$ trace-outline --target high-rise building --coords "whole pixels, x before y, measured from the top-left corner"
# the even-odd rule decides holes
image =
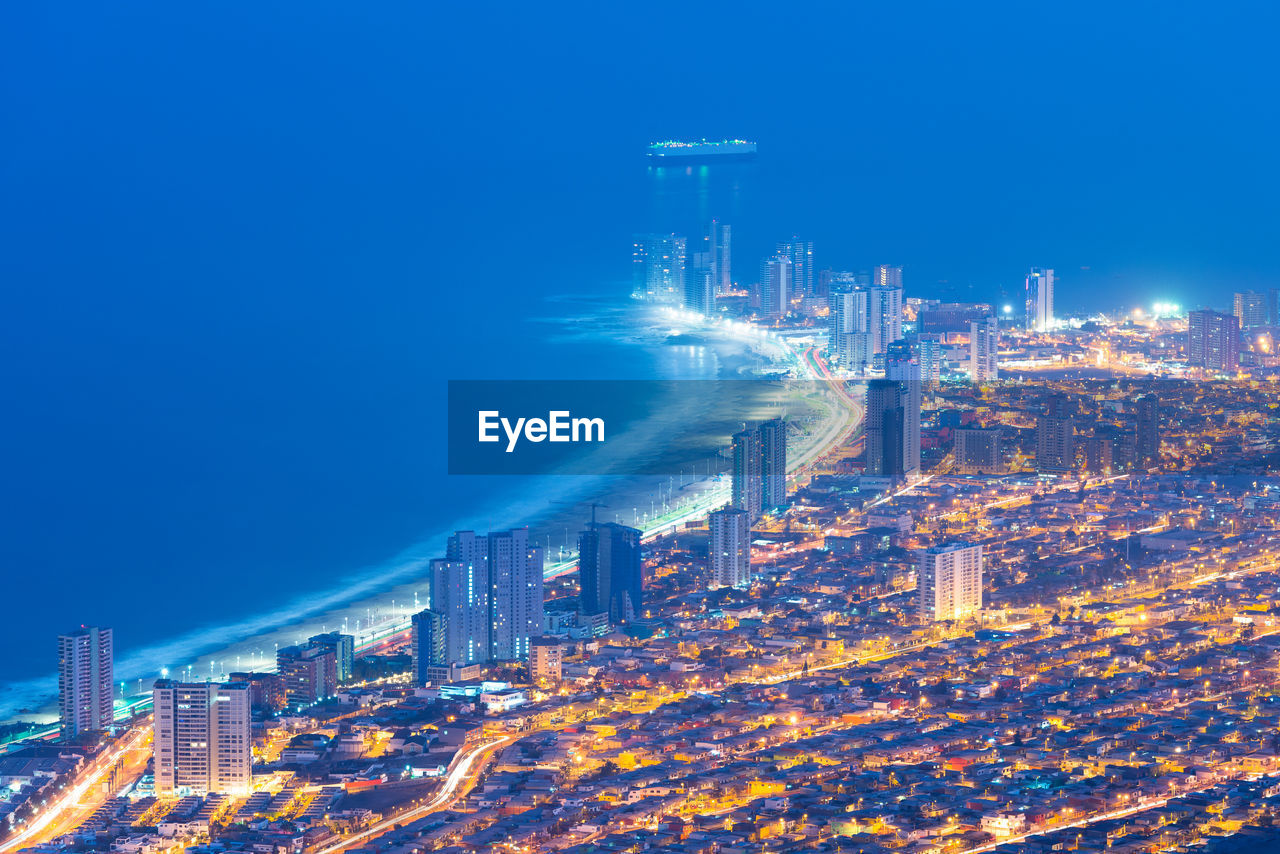
[[[335,652],[325,644],[307,644],[282,648],[277,651],[277,672],[282,679],[287,706],[293,709],[300,709],[334,696],[337,692],[337,662]]]
[[[922,403],[922,387],[920,366],[909,343],[903,340],[890,343],[885,354],[885,379],[898,382],[900,387],[900,398],[903,410],[902,457],[903,476],[909,480],[919,477],[921,445],[920,423]]]
[[[1074,471],[1076,467],[1076,454],[1074,422],[1065,397],[1060,395],[1052,395],[1047,403],[1045,412],[1037,417],[1036,432],[1036,469],[1042,472],[1065,472]]]
[[[541,634],[543,617],[543,576],[544,558],[543,549],[529,546],[527,528],[489,534],[487,539],[490,594],[490,658],[500,661],[527,660],[529,653],[530,638]]]
[[[287,706],[283,680],[279,673],[258,672],[248,671],[229,673],[229,682],[246,684],[249,690],[251,711],[273,715],[285,710]]]
[[[1087,437],[1082,440],[1085,471],[1091,474],[1100,475],[1109,475],[1116,469],[1115,450],[1115,436],[1105,432],[1101,432]]]
[[[867,310],[867,325],[870,338],[869,345],[873,358],[881,356],[887,351],[889,345],[903,338],[902,327],[902,288],[898,286],[876,285],[868,289]],[[900,280],[900,268],[889,268],[899,270],[898,280]]]
[[[181,683],[169,680],[158,680],[153,687],[154,724],[154,776],[156,793],[162,795],[249,794],[251,781],[251,692],[247,683]]]
[[[764,513],[776,513],[786,508],[788,501],[786,491],[787,457],[787,424],[782,418],[776,418],[762,422],[758,427],[761,461],[761,506]]]
[[[330,650],[334,653],[336,662],[336,672],[338,684],[348,681],[353,677],[355,644],[354,636],[340,633],[335,631],[310,637],[307,642],[312,645],[318,645]]]
[[[641,552],[641,531],[616,523],[594,523],[579,535],[580,612],[585,615],[607,614],[611,623],[628,622],[643,615],[643,568]]]
[[[489,579],[486,549],[472,559],[438,559],[431,562],[429,569],[431,593],[430,609],[446,617],[445,656],[449,664],[467,665],[482,664],[490,660],[489,649]]]
[[[1239,365],[1240,320],[1236,317],[1211,310],[1197,310],[1188,313],[1188,365],[1219,371],[1235,371]]]
[[[900,291],[903,289],[903,278],[901,266],[886,265],[878,265],[875,270],[874,274],[873,285],[877,287],[896,289]]]
[[[531,651],[529,659],[531,680],[536,683],[556,684],[562,679],[563,652],[560,639],[555,637],[539,636],[532,639],[531,644]]]
[[[636,296],[652,301],[667,304],[680,304],[684,298],[687,252],[686,238],[675,234],[641,234],[635,236],[633,242],[633,285]]]
[[[711,587],[715,588],[748,586],[751,580],[750,559],[750,533],[751,521],[746,512],[736,507],[724,507],[709,514],[709,571]]]
[[[983,550],[981,545],[950,544],[927,549],[922,553],[918,569],[918,613],[925,622],[965,619],[978,613],[983,607]]]
[[[780,318],[789,313],[792,293],[792,263],[790,257],[785,255],[777,255],[762,262],[760,277],[761,316],[768,318]]]
[[[1234,309],[1233,313],[1239,322],[1240,329],[1244,331],[1267,325],[1267,309],[1263,295],[1252,291],[1234,293]]]
[[[690,266],[685,281],[685,290],[682,301],[684,308],[709,317],[714,311],[716,306],[715,298],[717,285],[714,264],[714,254],[709,248],[690,253]],[[710,240],[704,237],[704,245],[709,247]]]
[[[1135,463],[1137,468],[1147,470],[1160,466],[1159,410],[1160,406],[1159,398],[1153,393],[1149,393],[1135,399]]]
[[[1269,288],[1267,296],[1268,313],[1268,323],[1272,326],[1280,326],[1280,288]]]
[[[716,276],[716,289],[718,294],[727,294],[733,289],[731,271],[731,227],[713,219],[709,229],[711,236],[713,266]]]
[[[868,290],[859,288],[851,289],[841,285],[832,291],[828,296],[829,316],[829,335],[828,352],[838,358],[842,367],[863,373],[871,366],[872,358],[868,328]]]
[[[58,637],[59,667],[59,708],[62,736],[67,739],[88,732],[105,730],[114,724],[113,634],[110,628],[83,627]]]
[[[812,297],[815,293],[815,279],[813,245],[812,241],[804,241],[797,237],[793,237],[790,242],[778,243],[777,254],[789,258],[791,262],[791,280],[793,293],[802,297]]]
[[[896,481],[904,477],[903,453],[905,426],[905,409],[900,382],[888,379],[874,379],[867,382],[865,414],[865,473],[871,476],[886,477]]]
[[[917,336],[916,347],[921,370],[921,380],[925,387],[929,389],[937,388],[940,382],[942,362],[942,347],[941,334],[923,333]]]
[[[763,511],[763,458],[759,430],[745,429],[732,436],[731,504],[747,512],[753,521],[759,518]]]
[[[963,474],[979,474],[983,475],[1002,474],[1004,469],[1001,442],[1002,436],[1000,428],[983,428],[967,427],[954,430],[954,451],[957,470]]]
[[[993,381],[998,378],[998,362],[999,330],[998,319],[994,315],[970,322],[970,377],[975,384]]]
[[[1049,268],[1032,268],[1026,279],[1025,288],[1025,324],[1028,331],[1043,332],[1052,328],[1055,320],[1054,309],[1054,270]]]
[[[451,663],[448,653],[448,618],[443,612],[425,608],[411,617],[411,651],[414,683],[420,686],[430,681],[429,673],[432,668],[448,667]]]

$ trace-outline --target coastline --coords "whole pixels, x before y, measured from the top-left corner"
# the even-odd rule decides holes
[[[502,512],[473,512],[397,553],[387,561],[355,571],[344,584],[294,599],[286,605],[218,626],[206,627],[134,650],[116,661],[116,682],[128,704],[146,703],[151,682],[166,675],[191,680],[217,679],[237,670],[274,669],[275,650],[318,632],[339,628],[357,635],[357,643],[364,647],[402,630],[425,593],[424,575],[429,561],[443,554],[446,539],[453,530],[530,527],[534,540],[547,547],[547,577],[555,577],[573,569],[574,559],[564,547],[571,546],[588,513],[585,502],[600,500],[613,506],[616,520],[641,527],[650,536],[704,514],[713,504],[727,502],[728,488],[719,478],[691,475],[667,486],[672,499],[660,514],[655,501],[656,479],[597,476],[544,476],[522,489],[518,499],[498,495]],[[795,355],[779,342],[743,323],[716,328],[698,317],[632,305],[620,311],[611,303],[612,321],[626,320],[626,342],[649,349],[660,358],[682,348],[692,348],[712,358],[716,378],[745,378],[758,369],[786,367]],[[11,683],[0,690],[0,723],[45,723],[56,720],[56,674]],[[557,335],[600,334],[598,316],[561,317]],[[653,512],[640,511],[647,501]]]

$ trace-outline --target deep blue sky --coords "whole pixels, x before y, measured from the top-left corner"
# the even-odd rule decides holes
[[[432,529],[445,509],[481,499],[485,484],[441,479],[437,383],[450,376],[558,375],[567,369],[531,355],[519,318],[548,313],[547,294],[625,291],[627,234],[644,226],[643,142],[664,136],[747,136],[761,141],[761,174],[769,177],[758,221],[739,225],[763,241],[798,231],[816,241],[821,263],[858,268],[885,261],[905,264],[910,295],[991,295],[1037,264],[1057,267],[1066,307],[1165,298],[1225,305],[1231,288],[1279,286],[1275,11],[1266,4],[1209,9],[1202,4],[707,4],[636,4],[86,4],[8,4],[0,15],[0,396],[4,413],[0,559],[7,627],[22,634],[0,666],[0,681],[51,667],[50,633],[83,621],[117,624],[125,647],[185,629],[191,616],[178,607],[214,572],[224,581],[200,599],[211,622],[385,556]]]

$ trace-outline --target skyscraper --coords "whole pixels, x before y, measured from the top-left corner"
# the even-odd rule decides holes
[[[710,582],[713,588],[732,587],[747,587],[750,583],[750,533],[751,521],[745,511],[735,507],[724,507],[709,514],[709,567]]]
[[[972,616],[981,610],[983,603],[983,551],[981,545],[951,544],[927,549],[922,553],[918,569],[918,611],[920,618],[927,622],[962,619]]]
[[[486,663],[489,659],[489,592],[487,554],[482,553],[473,559],[438,559],[431,562],[429,569],[431,593],[430,610],[438,612],[446,618],[444,652],[448,663],[464,665]]]
[[[638,234],[633,239],[633,286],[635,295],[651,301],[668,304],[680,304],[685,295],[686,255],[686,238],[675,234]]]
[[[935,388],[939,385],[942,365],[942,352],[941,335],[937,334],[924,333],[917,336],[917,348],[921,371],[922,382],[926,388]]]
[[[900,291],[903,289],[903,278],[901,266],[886,265],[878,265],[875,270],[873,283],[875,287],[880,287],[896,289]]]
[[[1048,400],[1045,412],[1037,417],[1036,428],[1036,469],[1042,472],[1070,472],[1076,469],[1076,453],[1074,424],[1065,396],[1053,395]]]
[[[867,314],[868,331],[870,338],[869,344],[873,358],[884,354],[891,343],[902,339],[902,290],[901,286],[876,285],[868,289]],[[888,268],[899,272],[897,278],[900,282],[900,268]]]
[[[921,446],[920,421],[922,404],[921,373],[920,366],[909,343],[903,340],[890,343],[885,354],[885,378],[899,383],[903,415],[902,438],[902,475],[909,480],[917,478],[920,473],[920,458]]]
[[[585,615],[608,614],[610,622],[617,623],[627,622],[643,614],[643,569],[641,553],[641,531],[615,523],[594,523],[579,535],[580,612]]]
[[[490,594],[490,658],[500,661],[527,660],[529,653],[530,638],[541,634],[543,614],[543,549],[529,546],[527,528],[489,534],[487,539]]]
[[[62,734],[65,739],[89,732],[105,730],[114,724],[113,685],[113,634],[110,628],[83,627],[58,637],[59,667],[59,708]]]
[[[787,257],[791,260],[792,282],[792,292],[802,297],[812,297],[815,292],[815,279],[813,245],[812,241],[803,241],[797,237],[793,237],[790,242],[778,243],[777,255]]]
[[[713,219],[709,229],[711,236],[713,264],[717,279],[716,285],[717,293],[722,294],[729,293],[732,289],[731,262],[731,227]]]
[[[1211,310],[1197,310],[1188,313],[1188,365],[1219,371],[1235,371],[1239,365],[1240,320],[1236,317]]]
[[[760,517],[763,511],[763,458],[759,431],[752,429],[745,429],[732,436],[732,460],[731,505],[747,512],[753,522]]]
[[[865,416],[865,474],[873,476],[886,477],[896,481],[904,477],[903,457],[905,412],[900,382],[888,379],[874,379],[867,382]]]
[[[999,332],[998,319],[994,316],[989,316],[983,319],[970,322],[970,378],[975,383],[994,381],[998,378],[998,352]]]
[[[703,244],[708,248],[690,253],[690,267],[685,280],[685,290],[682,301],[686,309],[708,316],[714,312],[716,304],[715,299],[717,285],[713,251],[709,248],[710,238],[703,237]]]
[[[776,418],[762,422],[757,429],[759,436],[761,459],[761,503],[762,511],[768,513],[776,513],[784,509],[788,504],[786,489],[787,457],[787,427],[784,419]]]
[[[429,671],[433,668],[448,667],[450,663],[447,651],[447,616],[439,611],[427,609],[413,615],[411,619],[411,651],[415,684],[421,686],[430,680]]]
[[[1135,461],[1138,468],[1147,470],[1160,466],[1159,412],[1160,404],[1158,397],[1152,392],[1139,397],[1134,401],[1136,421],[1135,428]]]
[[[1268,288],[1267,300],[1268,310],[1268,323],[1272,326],[1280,326],[1280,288]]]
[[[160,795],[249,794],[251,780],[250,689],[248,683],[181,683],[169,680],[158,680],[153,687],[154,724],[154,773],[156,793]]]
[[[1267,310],[1263,295],[1252,291],[1234,293],[1234,315],[1239,322],[1240,329],[1244,331],[1267,325]]]
[[[1049,268],[1032,268],[1026,279],[1025,288],[1025,324],[1028,331],[1043,332],[1053,327],[1055,318],[1054,311],[1054,270]]]
[[[761,317],[780,318],[789,313],[793,274],[791,258],[785,255],[777,255],[762,262],[760,280]]]
[[[829,316],[829,335],[828,352],[839,359],[841,366],[854,371],[865,372],[870,366],[872,360],[868,330],[868,291],[864,289],[850,289],[846,286],[838,286],[828,296]]]

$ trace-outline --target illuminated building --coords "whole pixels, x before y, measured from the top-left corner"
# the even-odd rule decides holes
[[[1239,318],[1211,310],[1197,310],[1188,313],[1188,364],[1194,367],[1200,367],[1210,370],[1233,371],[1239,366],[1239,348],[1240,326]]]
[[[975,383],[994,381],[998,378],[998,362],[999,330],[998,319],[994,316],[989,316],[979,320],[970,321],[970,378]]]
[[[1076,455],[1074,422],[1068,410],[1066,396],[1054,395],[1049,399],[1045,412],[1037,417],[1036,428],[1036,469],[1042,472],[1068,472],[1076,469]]]
[[[866,289],[844,289],[838,286],[828,297],[829,313],[829,352],[840,360],[841,366],[862,373],[870,366],[872,359],[868,329],[868,293]]]
[[[955,463],[958,471],[963,474],[982,474],[986,475],[1003,473],[1003,461],[1001,443],[1002,434],[1000,428],[981,428],[970,427],[955,429],[954,434],[954,447]]]
[[[110,628],[83,627],[58,637],[59,671],[59,708],[62,736],[68,738],[89,732],[106,730],[114,723],[113,686],[113,634]]]
[[[867,326],[870,337],[869,345],[873,359],[884,355],[891,343],[902,339],[902,286],[878,284],[868,289],[867,313]],[[896,276],[887,276],[888,281],[901,281],[901,268],[879,268],[897,271]]]
[[[918,568],[918,612],[921,618],[928,622],[963,619],[974,615],[981,610],[983,602],[983,550],[981,545],[952,544],[927,549],[922,553]]]
[[[791,289],[794,293],[804,297],[814,296],[815,291],[813,242],[803,241],[794,236],[790,242],[778,243],[777,255],[788,257],[791,262]]]
[[[250,689],[246,683],[180,683],[169,680],[158,680],[153,687],[154,722],[154,768],[155,790],[158,795],[248,794],[251,781]]]
[[[709,228],[713,266],[716,277],[716,283],[717,293],[724,294],[732,290],[731,263],[731,227],[727,224],[723,224],[713,219]]]
[[[1247,331],[1259,327],[1267,325],[1267,313],[1263,295],[1252,291],[1234,293],[1233,314],[1237,318],[1241,330]]]
[[[759,440],[761,459],[760,473],[761,479],[761,504],[763,512],[775,513],[785,508],[788,503],[786,492],[787,450],[787,427],[784,419],[778,418],[762,422],[757,429]]]
[[[895,380],[875,379],[867,382],[865,414],[865,474],[899,480],[904,477],[904,464],[903,457],[905,412],[901,384]]]
[[[1054,323],[1054,294],[1055,280],[1053,268],[1032,268],[1025,281],[1025,324],[1028,331],[1043,332],[1051,328]]]
[[[902,475],[908,479],[918,478],[920,472],[920,421],[922,398],[920,365],[908,343],[901,340],[893,342],[888,346],[885,356],[885,378],[899,383],[903,413],[902,440]]]
[[[747,429],[733,435],[732,444],[731,504],[747,512],[752,521],[758,519],[763,511],[763,461],[759,431],[752,429]]]
[[[319,645],[332,651],[335,655],[337,680],[340,683],[350,680],[353,676],[355,639],[352,635],[335,632],[330,632],[309,637],[308,642],[313,645]]]
[[[580,613],[586,615],[607,614],[609,621],[616,624],[630,621],[643,614],[643,571],[641,553],[641,531],[616,523],[594,523],[579,535]]]
[[[685,296],[686,254],[686,238],[675,234],[640,234],[633,238],[633,283],[635,295],[651,301],[668,304],[679,304]]]
[[[446,653],[449,664],[466,664],[527,659],[530,638],[541,632],[543,597],[543,550],[529,545],[527,528],[478,535],[473,531],[459,531],[450,537],[444,560],[432,562],[432,592],[431,609],[447,617]]]
[[[562,675],[563,654],[560,638],[540,636],[532,639],[530,659],[530,675],[533,682],[554,684],[560,682]]]
[[[322,644],[310,644],[286,647],[277,651],[277,671],[282,680],[287,705],[295,710],[335,696],[337,687],[337,662],[333,650]]]
[[[750,583],[750,533],[751,521],[745,511],[731,506],[709,513],[709,566],[710,583],[713,588],[734,587],[747,587]]]
[[[779,318],[785,316],[790,310],[789,302],[793,286],[792,281],[793,271],[790,256],[780,254],[762,262],[760,276],[760,313],[763,318]]]
[[[447,668],[451,664],[447,652],[448,633],[447,629],[448,619],[444,613],[430,609],[426,609],[413,615],[411,619],[411,651],[414,683],[421,686],[430,681],[429,673],[431,668]]]
[[[1134,403],[1136,419],[1135,434],[1135,454],[1137,467],[1146,470],[1160,466],[1160,456],[1159,417],[1160,402],[1157,396],[1150,393],[1137,398]]]
[[[489,591],[486,555],[475,560],[455,559],[437,559],[432,561],[429,568],[431,594],[430,609],[444,615],[446,619],[445,657],[450,664],[471,665],[489,661]]]
[[[903,286],[902,266],[886,265],[878,265],[875,270],[873,281],[873,286],[878,287],[902,290]]]
[[[927,333],[918,335],[916,344],[921,373],[921,379],[926,388],[936,388],[940,380],[942,363],[942,348],[940,335]]]

